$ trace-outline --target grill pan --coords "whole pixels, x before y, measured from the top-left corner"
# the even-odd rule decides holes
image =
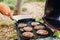
[[[39,24],[45,26],[46,29],[44,29],[48,31],[48,35],[45,36],[39,35],[36,34],[36,30],[33,29],[32,33],[33,32],[35,36],[35,37],[31,39],[29,39],[22,37],[22,35],[21,34],[25,31],[21,31],[20,28],[18,28],[19,23],[26,23],[27,25],[32,27],[33,28],[31,25],[31,22],[36,22],[35,19],[30,18],[26,19],[23,19],[19,20],[16,22],[16,26],[15,27],[17,31],[18,37],[19,40],[34,40],[43,39],[44,40],[49,38],[47,37],[51,38],[49,37],[53,38],[52,40],[54,39],[53,35],[53,33],[50,28],[49,28],[43,23],[38,22],[41,23]]]

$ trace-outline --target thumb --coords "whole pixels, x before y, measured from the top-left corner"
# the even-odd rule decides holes
[[[12,20],[13,18],[13,14],[12,13],[8,13],[8,15]]]

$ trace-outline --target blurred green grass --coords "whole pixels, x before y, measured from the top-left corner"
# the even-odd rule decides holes
[[[21,0],[24,2],[45,2],[45,0]]]
[[[12,11],[14,9],[16,2],[16,0],[0,0],[0,2],[7,4],[11,9]]]
[[[15,6],[17,0],[0,0],[0,2],[4,2],[5,3],[13,10]],[[22,2],[26,3],[27,2],[45,2],[45,0],[22,0]]]

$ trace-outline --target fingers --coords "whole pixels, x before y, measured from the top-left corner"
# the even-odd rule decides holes
[[[13,15],[10,15],[10,18],[13,19]]]
[[[8,15],[12,20],[13,18],[13,17],[12,13],[8,13]]]
[[[11,18],[12,20],[13,18],[12,12],[8,6],[2,3],[0,3],[0,11],[2,14],[7,16]]]
[[[0,3],[0,12],[5,15],[7,15],[9,10],[10,10],[8,6],[2,3]]]

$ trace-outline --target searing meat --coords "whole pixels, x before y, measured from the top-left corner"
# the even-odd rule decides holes
[[[34,26],[39,25],[39,23],[37,22],[32,22],[31,25]]]
[[[32,27],[24,27],[23,29],[27,32],[29,32],[33,30]]]
[[[45,29],[45,27],[41,25],[37,25],[39,26],[35,26],[34,29],[38,30]]]
[[[48,35],[48,31],[46,30],[38,30],[36,33],[40,35]]]
[[[25,32],[21,34],[23,35],[22,36],[26,38],[33,38],[34,36],[34,34],[30,32]]]
[[[26,27],[27,25],[28,24],[21,23],[17,26],[20,28]]]

